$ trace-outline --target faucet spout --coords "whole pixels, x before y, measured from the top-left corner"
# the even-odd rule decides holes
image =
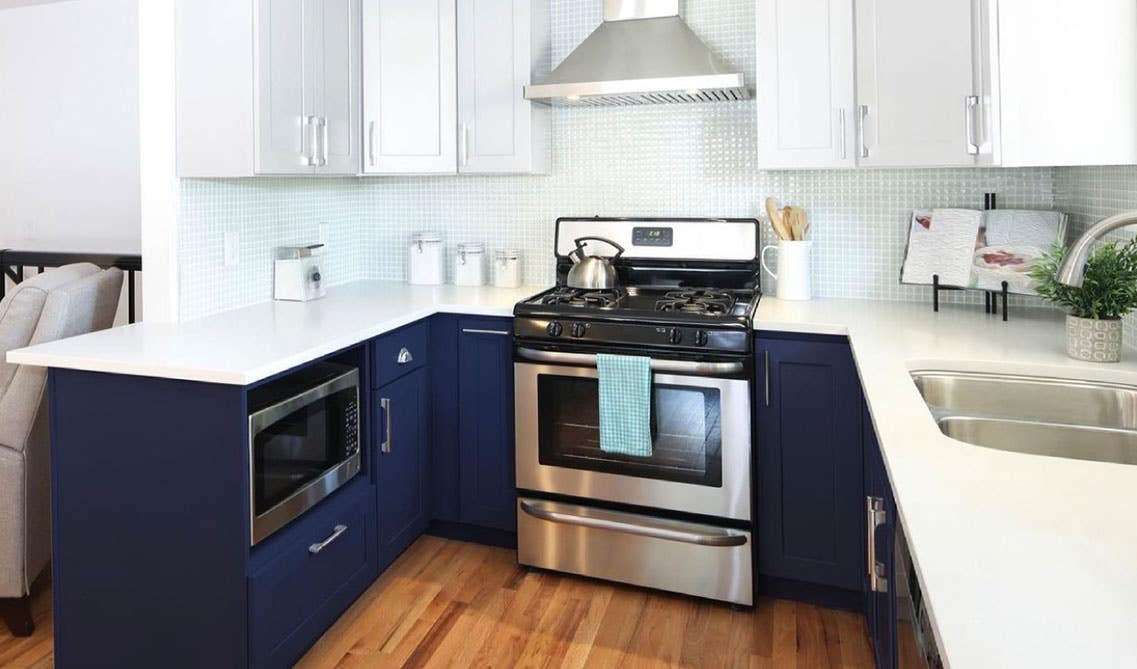
[[[1107,218],[1092,226],[1071,246],[1057,272],[1056,277],[1057,281],[1065,285],[1073,287],[1083,287],[1085,265],[1094,244],[1110,232],[1126,226],[1137,224],[1137,211],[1130,211]]]

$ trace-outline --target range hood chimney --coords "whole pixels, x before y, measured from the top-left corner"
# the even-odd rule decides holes
[[[747,99],[750,94],[743,74],[731,71],[679,17],[679,0],[604,0],[604,22],[540,83],[523,87],[525,99],[547,104],[571,106],[599,106],[686,102],[733,101]]]

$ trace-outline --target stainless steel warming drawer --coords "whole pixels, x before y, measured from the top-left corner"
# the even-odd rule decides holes
[[[519,560],[521,564],[676,592],[749,606],[753,605],[751,533],[747,531],[665,519],[637,514],[521,497],[518,501]]]

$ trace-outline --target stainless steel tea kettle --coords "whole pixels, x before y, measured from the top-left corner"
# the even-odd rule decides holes
[[[584,237],[574,240],[576,247],[569,255],[574,264],[567,275],[567,283],[570,288],[589,290],[613,290],[618,288],[618,279],[616,270],[612,263],[623,255],[625,251],[623,247],[608,239],[597,237]],[[610,257],[586,255],[584,241],[598,241],[609,245],[617,250],[616,254]]]

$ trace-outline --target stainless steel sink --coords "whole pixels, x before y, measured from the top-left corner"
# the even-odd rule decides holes
[[[952,438],[970,444],[1014,452],[1133,465],[1137,464],[1137,387],[1042,378],[947,372],[917,372],[911,375],[943,433]]]

